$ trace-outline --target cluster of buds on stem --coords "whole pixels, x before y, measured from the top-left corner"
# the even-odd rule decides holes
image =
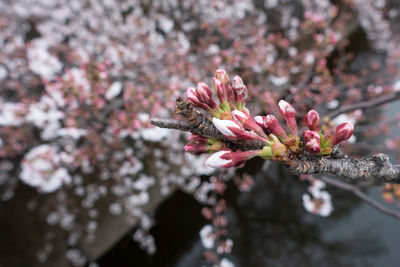
[[[300,139],[297,135],[297,125],[294,117],[295,113],[293,107],[289,103],[285,102],[288,108],[289,109],[282,109],[282,115],[286,120],[288,127],[292,132],[293,134],[288,135],[282,127],[277,119],[274,115],[261,116],[257,116],[253,119],[259,126],[263,128],[268,132],[279,138],[279,140],[285,144],[293,153],[298,154],[301,152],[301,143]]]
[[[229,141],[218,140],[197,135],[193,135],[188,138],[189,143],[185,147],[185,151],[195,154],[208,153],[213,153],[205,163],[212,167],[234,167],[242,165],[248,159],[258,156],[269,160],[284,161],[288,159],[290,154],[300,155],[303,151],[302,143],[298,134],[294,108],[291,104],[283,100],[279,100],[279,111],[287,125],[283,127],[274,115],[258,116],[252,118],[249,111],[245,106],[248,93],[247,88],[240,76],[236,75],[231,82],[225,70],[219,69],[213,78],[214,91],[219,101],[218,105],[214,100],[212,90],[203,82],[198,83],[197,88],[187,88],[186,95],[188,101],[192,106],[202,108],[211,115],[210,119],[217,130],[228,140],[258,141],[263,143],[264,147],[260,150],[232,151]],[[319,113],[311,109],[304,117],[304,122],[308,129],[303,134],[306,151],[312,154],[327,155],[332,152],[332,147],[345,140],[349,139],[353,132],[353,126],[350,122],[339,125],[332,136],[321,132]],[[289,129],[287,133],[284,128]]]
[[[309,129],[304,132],[303,136],[306,142],[306,150],[312,154],[327,155],[331,153],[334,146],[341,142],[349,139],[353,133],[354,127],[352,123],[348,122],[341,124],[337,126],[333,135],[325,134],[321,133],[319,114],[314,110],[310,110],[304,117],[304,123]]]
[[[186,91],[186,97],[188,101],[192,106],[201,108],[213,115],[213,117],[221,118],[225,112],[229,112],[232,110],[241,110],[245,109],[245,104],[248,94],[248,90],[241,77],[237,75],[234,77],[231,84],[229,77],[225,71],[221,69],[218,69],[213,78],[213,83],[214,91],[219,101],[219,105],[214,101],[212,90],[203,82],[198,83],[197,88],[189,87]]]

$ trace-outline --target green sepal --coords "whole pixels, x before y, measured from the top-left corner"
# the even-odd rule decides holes
[[[270,160],[273,159],[274,155],[273,156],[272,150],[270,146],[266,145],[266,147],[265,145],[259,155],[261,157],[266,160]]]

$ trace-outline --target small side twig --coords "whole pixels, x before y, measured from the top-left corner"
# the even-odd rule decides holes
[[[330,185],[352,193],[380,212],[400,220],[400,212],[390,209],[386,207],[364,193],[358,188],[356,186],[333,179],[325,176],[322,176],[317,178]]]
[[[400,92],[397,92],[392,94],[375,99],[361,102],[349,105],[343,106],[338,109],[331,112],[326,115],[328,118],[332,119],[336,117],[341,114],[353,111],[358,109],[362,109],[375,108],[378,106],[391,102],[395,101],[400,99]]]

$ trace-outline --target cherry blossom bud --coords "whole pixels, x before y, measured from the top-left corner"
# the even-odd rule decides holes
[[[304,122],[305,124],[310,130],[319,132],[320,130],[320,124],[319,126],[320,120],[318,112],[312,109],[304,116]]]
[[[208,152],[208,148],[207,144],[201,144],[191,143],[187,143],[184,148],[185,152],[191,153],[192,154],[197,155]]]
[[[232,166],[232,160],[230,157],[230,156],[232,152],[231,150],[222,150],[212,154],[206,161],[205,163],[209,166],[214,168],[223,167],[227,168]]]
[[[305,130],[307,131],[304,131],[303,136],[306,142],[307,142],[313,139],[320,140],[320,136],[318,132],[309,130]]]
[[[225,86],[223,84],[219,79],[215,78],[213,78],[213,80],[214,90],[220,102],[221,103],[222,103],[228,100],[228,93]]]
[[[257,124],[258,125],[261,127],[264,127],[264,121],[263,116],[257,116],[253,118],[255,119],[254,120]]]
[[[214,109],[218,106],[217,105],[213,98],[213,94],[211,89],[203,82],[199,82],[197,86],[196,92],[197,94],[198,99],[209,106],[213,109]]]
[[[288,136],[280,125],[278,121],[275,117],[274,115],[266,115],[268,116],[263,116],[263,127],[271,133],[273,134],[282,140],[287,140],[288,138]]]
[[[208,105],[199,100],[197,94],[196,89],[192,87],[188,87],[185,94],[186,94],[186,97],[189,104],[195,107],[199,107],[204,109],[207,110],[210,108]]]
[[[306,150],[311,153],[313,154],[317,154],[321,152],[320,140],[318,139],[310,139],[306,144]]]
[[[297,124],[295,118],[295,111],[292,105],[283,100],[280,100],[279,103],[279,110],[281,114],[285,119],[289,129],[291,130],[294,136],[297,136]]]
[[[243,131],[243,129],[237,122],[230,120],[221,120],[214,117],[212,121],[213,121],[214,126],[226,137],[229,138],[234,138],[238,136],[231,131],[234,129],[236,129],[238,131]]]
[[[235,100],[235,102],[242,104],[244,104],[246,99],[247,99],[248,93],[247,87],[245,86],[241,77],[237,75],[233,78],[232,82],[232,86],[234,94]]]
[[[248,160],[256,156],[261,152],[257,150],[254,150],[234,152],[230,150],[222,150],[213,154],[206,160],[206,164],[211,167],[217,168],[220,167],[224,167],[226,168],[239,166],[247,160]]]
[[[223,86],[225,86],[226,87],[229,83],[230,79],[229,81],[229,77],[226,72],[226,71],[222,69],[218,69],[215,74],[215,78],[222,82]]]
[[[255,133],[268,140],[268,138],[261,127],[257,124],[245,110],[239,111],[240,110],[235,110],[230,113],[233,115],[236,120],[240,121],[245,129],[250,131],[254,131]]]
[[[265,141],[265,139],[259,136],[252,132],[245,131],[243,127],[238,123],[232,120],[221,120],[214,117],[213,119],[213,123],[216,128],[227,138],[236,140],[237,139],[256,140]]]
[[[337,126],[335,130],[335,134],[331,137],[331,143],[333,146],[341,142],[342,141],[348,140],[352,135],[354,130],[354,126],[352,123],[348,122],[344,123],[343,123]]]
[[[190,142],[191,142],[199,144],[207,144],[208,140],[208,138],[200,135],[198,134],[192,134],[186,139]]]

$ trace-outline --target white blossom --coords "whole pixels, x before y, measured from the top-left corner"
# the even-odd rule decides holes
[[[105,97],[107,100],[111,100],[115,98],[115,97],[119,95],[122,89],[122,83],[118,81],[112,83],[108,90],[107,91],[105,95]]]
[[[276,86],[281,86],[288,83],[289,79],[289,76],[281,76],[279,77],[274,75],[270,75],[269,78],[272,83]]]
[[[203,245],[206,249],[210,249],[214,247],[215,239],[214,229],[213,226],[209,225],[205,225],[200,231],[200,238]]]
[[[5,103],[0,103],[0,125],[3,126],[21,126],[25,121],[24,116],[25,110],[24,106],[20,103],[15,103],[7,102]]]
[[[40,76],[44,79],[50,80],[54,78],[56,74],[62,69],[62,65],[60,61],[55,57],[48,52],[48,45],[44,39],[38,39],[33,41],[32,41],[27,51],[28,59],[29,63],[29,67],[32,71]]]
[[[61,159],[55,148],[47,144],[43,144],[32,149],[25,155],[21,165],[21,172],[19,176],[24,183],[37,188],[41,192],[50,193],[60,188],[64,184],[69,184],[71,181],[71,177],[66,168],[61,166]]]

